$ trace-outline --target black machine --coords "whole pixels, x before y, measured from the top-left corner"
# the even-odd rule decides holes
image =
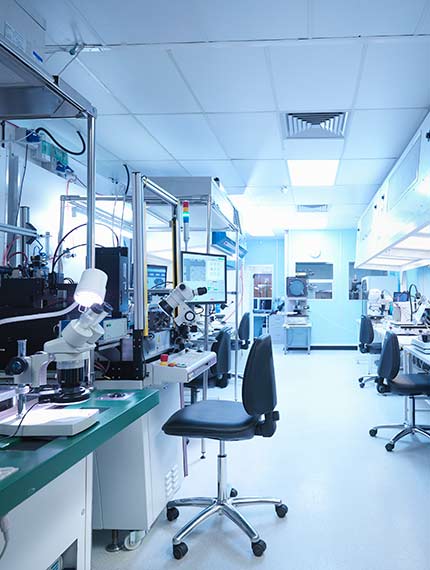
[[[128,260],[128,248],[124,247],[100,247],[95,249],[95,267],[105,272],[108,276],[107,288],[105,300],[112,308],[112,318],[126,316],[128,312],[128,303],[129,299],[128,286],[129,258]]]

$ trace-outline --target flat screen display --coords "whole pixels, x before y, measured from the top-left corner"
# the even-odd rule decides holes
[[[193,299],[192,303],[225,303],[227,299],[226,255],[197,253],[191,252],[182,252],[182,281],[194,290],[200,287],[206,287],[208,291],[205,295],[198,296]]]
[[[167,266],[156,265],[148,264],[147,267],[147,285],[148,289],[166,288],[167,276]]]

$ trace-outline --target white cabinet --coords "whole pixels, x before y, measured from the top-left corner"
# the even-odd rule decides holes
[[[283,325],[285,321],[285,314],[274,314],[269,316],[269,329],[268,331],[271,337],[273,344],[283,344],[284,340],[284,332]]]

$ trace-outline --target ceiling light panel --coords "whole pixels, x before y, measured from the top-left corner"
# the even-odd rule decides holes
[[[335,182],[339,164],[339,160],[287,160],[291,184],[294,186],[333,186]]]

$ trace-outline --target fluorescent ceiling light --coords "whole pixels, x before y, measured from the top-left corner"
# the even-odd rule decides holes
[[[397,266],[402,266],[402,265],[410,263],[412,261],[409,259],[385,258],[380,257],[378,258],[372,259],[369,263],[369,264],[376,265]]]
[[[339,160],[287,160],[291,184],[294,186],[333,186],[335,182],[339,164]]]
[[[405,239],[396,245],[395,248],[405,249],[409,249],[414,250],[414,249],[425,250],[430,250],[430,236],[428,237],[411,236]]]

